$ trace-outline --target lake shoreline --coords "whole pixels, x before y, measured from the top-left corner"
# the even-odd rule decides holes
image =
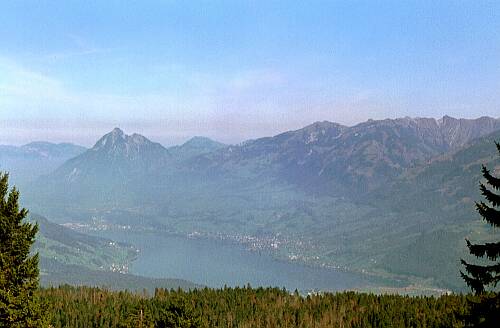
[[[368,272],[362,272],[325,266],[320,266],[301,261],[290,261],[284,258],[275,256],[272,252],[263,250],[259,251],[247,248],[244,244],[231,240],[194,235],[182,234],[168,231],[153,231],[149,230],[139,231],[134,231],[119,229],[99,230],[84,231],[87,233],[115,240],[121,242],[125,242],[138,247],[141,251],[135,260],[130,263],[131,273],[147,276],[153,278],[163,278],[167,276],[171,278],[187,279],[196,283],[213,288],[220,288],[226,285],[245,286],[249,283],[255,287],[260,286],[265,287],[270,286],[291,289],[301,289],[306,292],[314,291],[325,292],[333,292],[349,290],[371,290],[379,288],[406,288],[409,284],[393,284],[388,283],[387,278],[372,274]],[[235,279],[230,282],[215,284],[190,277],[175,275],[164,273],[153,275],[149,274],[143,270],[137,271],[137,266],[145,265],[140,259],[144,249],[133,243],[130,239],[126,240],[122,238],[112,238],[121,235],[129,236],[135,235],[143,238],[146,236],[151,236],[164,239],[177,238],[187,243],[191,242],[214,245],[252,256],[266,259],[270,263],[292,270],[313,272],[317,275],[321,276],[327,273],[331,275],[345,275],[349,276],[348,283],[344,286],[332,282],[331,286],[326,286],[323,281],[316,286],[302,282],[297,284],[303,286],[307,284],[308,288],[290,288],[290,284],[285,283],[281,284],[259,284],[251,281],[241,282],[238,284],[234,284]]]

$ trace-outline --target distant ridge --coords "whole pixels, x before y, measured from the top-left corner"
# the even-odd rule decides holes
[[[36,141],[20,146],[0,145],[0,161],[7,157],[13,157],[15,156],[20,157],[27,156],[41,158],[63,158],[67,159],[83,153],[87,148],[70,143],[54,143],[42,141]]]
[[[317,191],[329,193],[336,189],[342,194],[348,189],[353,191],[361,188],[369,190],[375,188],[389,178],[395,177],[407,168],[463,146],[475,139],[500,129],[500,120],[488,117],[481,117],[477,119],[456,119],[445,115],[442,119],[405,117],[395,119],[369,120],[351,127],[326,121],[316,122],[301,129],[282,133],[275,136],[250,140],[239,145],[225,145],[204,137],[194,137],[181,145],[167,148],[138,134],[127,135],[117,127],[98,140],[94,146],[82,154],[68,161],[46,179],[56,187],[60,183],[91,185],[98,189],[105,181],[108,188],[119,185],[121,189],[129,183],[159,183],[158,177],[170,175],[181,168],[202,174],[208,170],[222,174],[230,171],[237,176],[244,167],[257,166],[261,174],[272,175],[301,186],[316,186]]]
[[[181,145],[175,146],[168,148],[168,151],[178,160],[183,160],[195,156],[208,153],[226,147],[226,145],[206,137],[196,136],[191,138]]]
[[[42,175],[50,173],[60,166],[69,159],[73,158],[83,153],[87,148],[69,143],[32,142],[22,146],[10,146],[0,145],[0,169],[10,173],[11,182],[19,187],[23,187]]]
[[[463,146],[475,139],[484,136],[500,129],[500,120],[487,117],[475,119],[457,119],[446,116],[441,119],[427,118],[403,118],[379,120],[371,120],[349,127],[326,121],[314,123],[298,130],[285,132],[272,137],[268,137],[252,140],[239,145],[227,147],[194,159],[194,165],[199,169],[207,167],[220,171],[232,169],[238,165],[255,165],[251,163],[267,163],[261,170],[273,171],[290,182],[304,186],[309,186],[327,193],[337,190],[344,195],[347,189],[354,191],[360,188],[369,190],[377,187],[388,179],[399,175],[403,170],[423,162],[433,157],[453,150]]]

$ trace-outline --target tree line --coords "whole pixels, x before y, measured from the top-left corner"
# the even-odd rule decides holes
[[[98,288],[62,286],[41,290],[41,297],[46,303],[49,315],[49,322],[54,328],[71,327],[77,328],[90,327],[123,328],[130,327],[287,327],[464,327],[463,319],[467,313],[467,297],[463,295],[446,295],[439,297],[416,297],[392,295],[379,295],[351,292],[331,293],[303,296],[276,288],[243,288],[203,289],[190,291],[157,289],[152,297],[141,294],[125,292],[115,292]]]

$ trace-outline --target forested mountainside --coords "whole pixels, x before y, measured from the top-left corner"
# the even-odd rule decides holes
[[[119,128],[104,136],[90,149],[65,163],[53,172],[34,181],[24,195],[25,204],[37,212],[44,213],[60,223],[68,218],[91,225],[92,216],[113,224],[126,224],[137,230],[145,229],[242,241],[252,238],[257,249],[269,252],[279,258],[389,276],[417,277],[437,286],[461,290],[465,285],[457,278],[456,261],[442,262],[447,251],[440,241],[449,240],[457,260],[465,250],[464,237],[480,233],[473,210],[473,201],[479,198],[477,186],[481,163],[497,166],[493,140],[498,140],[500,124],[498,119],[483,117],[473,120],[445,117],[439,120],[423,118],[406,118],[376,121],[372,120],[350,127],[328,122],[318,122],[299,130],[228,146],[206,139],[192,141],[177,147],[166,148],[139,135],[126,136]],[[433,254],[430,266],[421,269],[417,254]]]

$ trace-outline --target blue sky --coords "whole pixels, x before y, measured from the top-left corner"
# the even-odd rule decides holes
[[[33,140],[68,141],[90,145],[102,134],[119,125],[127,132],[138,132],[167,145],[178,143],[194,135],[204,135],[226,142],[235,142],[297,128],[318,120],[328,120],[351,125],[367,119],[407,116],[439,117],[446,114],[458,117],[500,116],[500,2],[464,1],[147,1],[2,1],[0,2],[0,144],[19,144]]]

